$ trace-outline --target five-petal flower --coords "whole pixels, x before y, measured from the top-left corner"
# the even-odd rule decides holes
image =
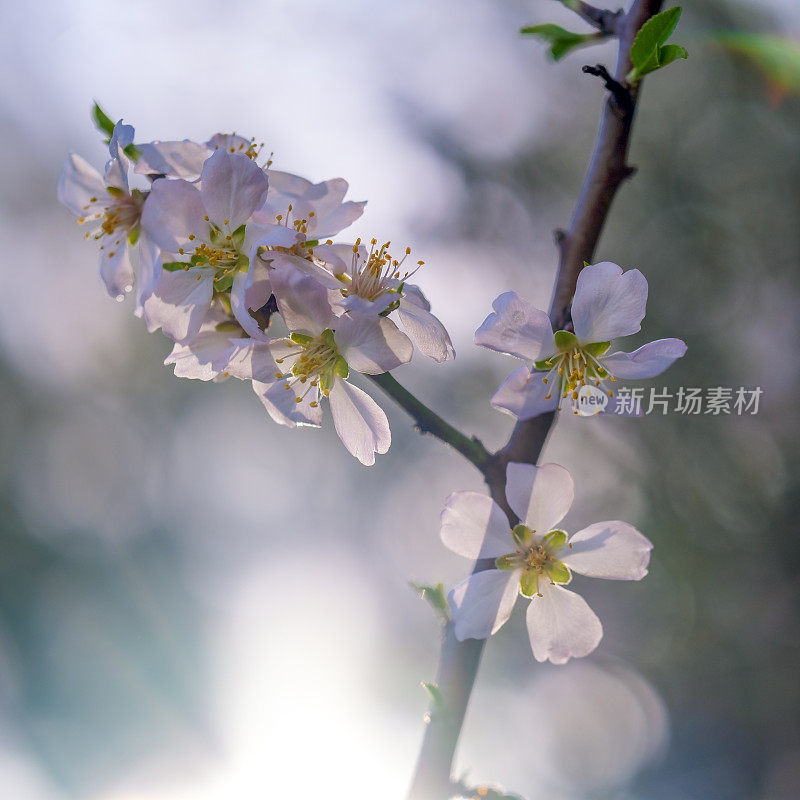
[[[512,529],[503,510],[489,497],[473,491],[454,492],[448,499],[441,520],[441,539],[451,550],[469,559],[495,559],[495,568],[475,572],[449,593],[457,639],[485,638],[496,632],[509,617],[519,594],[532,599],[527,612],[527,627],[535,659],[564,664],[569,658],[585,656],[597,647],[603,634],[601,622],[581,596],[563,587],[572,580],[572,573],[615,580],[638,580],[646,575],[652,545],[639,531],[623,521],[609,521],[593,524],[571,536],[557,527],[571,506],[575,494],[570,472],[555,463],[536,466],[511,462],[507,467],[506,500],[521,522]]]
[[[686,344],[679,339],[672,338],[653,341],[632,352],[608,352],[613,339],[639,332],[644,317],[648,291],[647,281],[639,270],[623,271],[621,267],[608,261],[585,267],[579,274],[571,311],[574,331],[559,330],[554,335],[548,315],[512,292],[503,293],[493,303],[493,311],[476,331],[475,343],[480,346],[521,359],[526,363],[510,375],[493,396],[492,405],[522,420],[556,409],[563,400],[577,401],[580,388],[586,386],[600,387],[613,396],[608,384],[620,379],[650,378],[660,374],[686,353]]]

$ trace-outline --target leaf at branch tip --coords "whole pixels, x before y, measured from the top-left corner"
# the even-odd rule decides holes
[[[632,83],[637,81],[643,76],[663,67],[676,60],[688,58],[688,51],[681,46],[672,44],[665,44],[676,28],[682,10],[680,6],[676,6],[653,16],[646,22],[638,32],[631,47],[631,60],[633,67],[625,79]]]
[[[450,610],[443,584],[429,585],[412,582],[409,584],[414,591],[418,592],[421,598],[428,600],[437,616],[444,623],[448,622],[450,618]]]
[[[550,44],[548,51],[549,55],[553,61],[557,61],[567,54],[570,50],[596,42],[602,38],[602,34],[596,32],[585,34],[572,32],[553,24],[541,24],[520,28],[520,34],[534,36]]]
[[[443,701],[443,696],[437,684],[423,681],[420,683],[430,696],[433,704],[433,710],[441,708]]]

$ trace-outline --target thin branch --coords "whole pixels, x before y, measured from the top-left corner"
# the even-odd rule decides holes
[[[571,326],[570,305],[579,273],[585,263],[590,263],[618,187],[633,171],[626,163],[631,130],[640,84],[627,90],[629,101],[622,105],[612,93],[605,103],[594,149],[568,230],[557,233],[559,266],[550,308],[550,317],[555,331]],[[409,796],[410,800],[447,800],[452,794],[452,763],[484,645],[484,640],[457,641],[451,621],[445,627],[436,681],[441,693],[441,703],[431,710]],[[506,445],[485,463],[482,470],[492,498],[505,509],[513,526],[516,520],[505,499],[505,473],[508,462],[537,463],[556,415],[550,413],[517,423]],[[621,86],[631,67],[630,50],[634,37],[645,21],[660,10],[663,0],[634,0],[628,13],[615,16],[614,31],[619,40],[619,54],[613,81]],[[593,6],[574,0],[564,3],[595,24]],[[492,560],[476,561],[474,573],[493,566]]]
[[[563,4],[601,32],[606,35],[616,35],[618,21],[625,15],[622,10],[613,11],[598,8],[581,0],[560,0]]]
[[[367,376],[413,418],[416,428],[420,433],[429,434],[454,448],[482,472],[491,459],[491,455],[477,438],[465,435],[447,422],[424,404],[406,389],[388,372],[377,375]]]

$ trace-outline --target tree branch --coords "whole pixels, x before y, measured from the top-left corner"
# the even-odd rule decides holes
[[[477,438],[466,436],[435,413],[401,385],[389,372],[376,375],[367,376],[413,418],[416,428],[420,433],[432,435],[455,449],[483,473],[486,466],[491,459],[491,455]]]
[[[617,32],[617,22],[625,15],[622,10],[613,11],[598,8],[581,0],[560,0],[563,4],[601,32],[607,35],[615,35]]]
[[[593,152],[568,230],[558,233],[559,265],[549,313],[555,331],[571,326],[570,305],[580,269],[591,261],[614,197],[621,184],[633,171],[626,163],[630,136],[641,81],[636,87],[626,87],[629,101],[621,104],[613,92],[605,103]],[[410,800],[449,800],[457,786],[451,778],[452,764],[461,729],[484,646],[484,640],[457,641],[452,623],[444,627],[442,647],[436,681],[441,693],[441,703],[431,710],[409,796]],[[505,473],[508,462],[537,463],[556,415],[550,413],[517,423],[506,445],[481,467],[492,498],[506,511],[511,525],[517,522],[505,499]],[[663,0],[635,0],[627,13],[615,15],[614,32],[619,40],[619,53],[613,82],[621,87],[625,86],[625,77],[631,68],[630,50],[634,37],[645,21],[660,10]],[[566,5],[597,26],[594,8],[585,3],[569,0]],[[476,561],[474,572],[493,567],[492,560]]]

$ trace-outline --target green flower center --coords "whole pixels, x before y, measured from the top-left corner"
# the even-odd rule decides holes
[[[606,368],[600,363],[599,358],[606,353],[610,346],[610,342],[604,342],[581,344],[573,332],[561,330],[555,333],[556,352],[547,358],[534,363],[536,369],[548,373],[542,379],[545,384],[552,382],[563,400],[570,394],[574,400],[578,400],[578,391],[582,386],[591,385],[598,387],[606,380],[615,381]],[[552,396],[552,390],[545,398]],[[612,392],[608,391],[608,396],[613,396]]]
[[[565,584],[571,580],[571,571],[558,557],[565,546],[570,547],[567,543],[567,533],[561,530],[550,531],[542,537],[537,537],[535,531],[520,523],[511,532],[517,547],[515,552],[499,557],[496,561],[497,568],[503,570],[522,570],[520,578],[520,589],[523,595],[530,597],[542,594],[539,590],[540,582],[546,580],[553,584]]]
[[[276,372],[274,377],[286,380],[285,387],[289,391],[295,383],[308,384],[308,388],[315,389],[327,397],[336,377],[347,378],[349,373],[349,367],[346,360],[339,352],[332,329],[326,329],[317,337],[293,332],[286,344],[291,351],[284,357],[276,358],[276,364],[283,364],[286,357],[297,355],[288,373]],[[297,402],[301,402],[306,392],[297,397]],[[316,401],[311,402],[312,407],[316,407]]]

